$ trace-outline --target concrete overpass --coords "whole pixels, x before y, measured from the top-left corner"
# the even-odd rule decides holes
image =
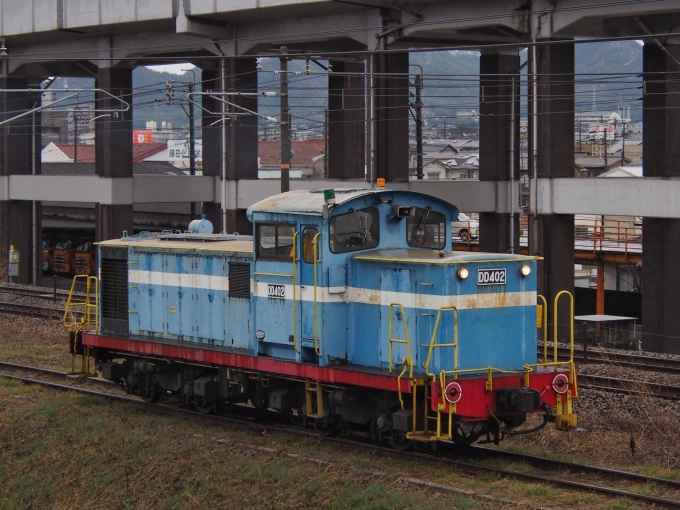
[[[411,2],[398,5],[382,0],[313,1],[289,0],[0,0],[0,33],[7,51],[0,48],[0,120],[32,108],[40,91],[16,94],[5,90],[36,88],[46,76],[87,76],[96,78],[98,88],[124,100],[131,95],[131,70],[138,65],[191,62],[202,69],[203,90],[257,92],[256,56],[277,56],[284,45],[290,55],[328,59],[334,64],[329,79],[329,177],[334,180],[362,180],[367,166],[370,178],[384,177],[392,187],[406,186],[443,196],[467,210],[480,211],[481,250],[501,252],[519,246],[518,207],[509,197],[516,196],[519,164],[519,49],[530,47],[530,142],[532,190],[529,252],[545,256],[540,278],[541,292],[552,297],[562,288],[573,289],[574,213],[644,215],[644,329],[649,336],[644,345],[680,353],[680,315],[675,312],[680,299],[680,216],[675,198],[680,184],[680,83],[673,79],[680,66],[680,6],[676,0],[465,0],[453,2]],[[257,198],[278,191],[276,182],[257,182],[257,122],[242,116],[239,126],[220,124],[220,115],[206,115],[204,133],[204,177],[164,180],[160,189],[157,181],[132,175],[130,114],[100,117],[96,122],[97,176],[74,184],[73,179],[40,176],[39,152],[34,150],[38,134],[29,115],[0,130],[0,198],[2,202],[2,250],[5,254],[11,238],[23,253],[31,253],[31,218],[38,218],[39,200],[71,200],[75,189],[97,201],[97,237],[104,240],[132,227],[132,202],[153,201],[156,195],[203,202],[208,215],[219,225],[224,210],[226,230],[246,231],[244,208]],[[573,178],[574,41],[619,37],[645,39],[643,105],[645,178],[630,183],[608,178],[603,183]],[[480,183],[408,183],[409,52],[450,48],[480,49]],[[205,110],[219,112],[219,104],[213,97],[203,96]],[[256,110],[257,99],[241,96],[236,103]],[[99,94],[98,106],[115,108],[115,100]],[[22,264],[21,281],[30,280],[31,264]]]

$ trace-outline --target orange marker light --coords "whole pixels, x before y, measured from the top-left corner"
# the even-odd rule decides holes
[[[377,187],[380,188],[384,188],[386,183],[385,179],[383,178],[378,178],[376,182]]]

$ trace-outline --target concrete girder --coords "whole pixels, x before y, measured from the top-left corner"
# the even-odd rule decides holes
[[[597,2],[589,0],[534,0],[535,5],[532,9],[535,18],[540,16],[540,23],[533,26],[540,26],[540,31],[536,34],[538,38],[590,36],[636,36],[644,33],[634,21],[635,16],[655,17],[674,26],[679,26],[673,16],[668,17],[679,12],[678,2],[674,0],[660,0],[656,2],[622,2],[618,0],[601,0]]]
[[[218,54],[213,42],[203,37],[185,34],[177,34],[170,32],[142,32],[133,34],[124,34],[111,37],[100,37],[71,41],[25,45],[14,47],[8,43],[8,73],[13,74],[29,74],[29,72],[48,72],[40,76],[92,76],[98,68],[115,67],[116,65],[133,66],[135,61],[127,61],[131,58],[144,58],[155,55],[179,54],[178,61],[185,62],[192,59]]]
[[[528,12],[523,8],[527,2],[523,0],[510,0],[506,2],[499,2],[495,0],[481,0],[473,2],[456,3],[455,7],[450,4],[441,4],[429,5],[419,13],[423,18],[400,30],[404,39],[426,39],[430,38],[443,39],[454,38],[462,41],[468,36],[474,36],[477,29],[500,28],[508,30],[505,38],[528,33]],[[406,19],[404,25],[409,23]]]
[[[89,0],[62,0],[58,2],[51,0],[33,0],[29,2],[12,0],[0,2],[0,36],[5,37],[30,33],[72,30],[82,30],[109,25],[118,27],[122,24],[140,22],[148,22],[173,19],[177,12],[177,2],[158,0],[118,0],[114,2],[93,2]]]
[[[311,48],[311,52],[318,48],[322,51],[332,51],[339,46],[344,45],[346,50],[362,50],[375,44],[375,33],[380,31],[382,20],[378,9],[364,10],[332,15],[267,21],[258,23],[246,23],[237,25],[238,54],[243,55],[261,53],[273,48],[283,45],[293,48],[296,44]]]

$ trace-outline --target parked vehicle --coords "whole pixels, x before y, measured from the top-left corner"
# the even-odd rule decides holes
[[[42,242],[41,253],[41,263],[42,271],[47,272],[53,270],[54,264],[54,248],[49,238],[43,238]]]
[[[479,221],[474,220],[464,213],[460,212],[458,215],[458,220],[452,222],[452,235],[458,235],[461,240],[466,241],[468,240],[468,236],[472,239],[477,239],[479,236]]]
[[[72,241],[68,239],[62,239],[55,245],[53,269],[55,273],[64,273],[71,274],[75,266],[75,252],[72,246]]]
[[[96,271],[95,255],[94,244],[90,241],[83,241],[77,246],[75,256],[75,274],[80,275],[94,275]]]

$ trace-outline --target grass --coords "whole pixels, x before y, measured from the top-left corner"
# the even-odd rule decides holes
[[[153,415],[132,406],[111,403],[94,396],[59,393],[0,378],[0,508],[111,508],[115,509],[198,508],[427,508],[502,508],[502,504],[410,485],[403,478],[414,478],[518,501],[530,507],[544,506],[578,508],[642,508],[638,504],[568,491],[539,483],[526,483],[492,474],[473,477],[452,469],[427,463],[410,463],[335,449],[315,439],[273,434],[263,436],[243,431],[229,431],[180,419]],[[680,472],[671,461],[674,457],[653,455],[647,448],[662,429],[642,425],[647,435],[638,441],[640,453],[634,457],[628,453],[629,429],[635,422],[625,416],[602,417],[581,408],[580,424],[589,430],[579,435],[556,432],[550,426],[537,434],[510,438],[504,442],[504,448],[519,452],[638,471],[663,478],[680,479]],[[65,332],[55,322],[0,320],[0,359],[61,370],[71,367]],[[532,472],[532,467],[522,462],[494,460],[488,463],[522,472]],[[285,452],[332,461],[331,465],[316,464],[286,457]],[[637,491],[654,491],[654,486],[637,486]],[[382,472],[386,476],[373,476],[370,472]],[[664,421],[662,427],[670,427],[672,422]],[[217,443],[215,437],[228,442]]]

